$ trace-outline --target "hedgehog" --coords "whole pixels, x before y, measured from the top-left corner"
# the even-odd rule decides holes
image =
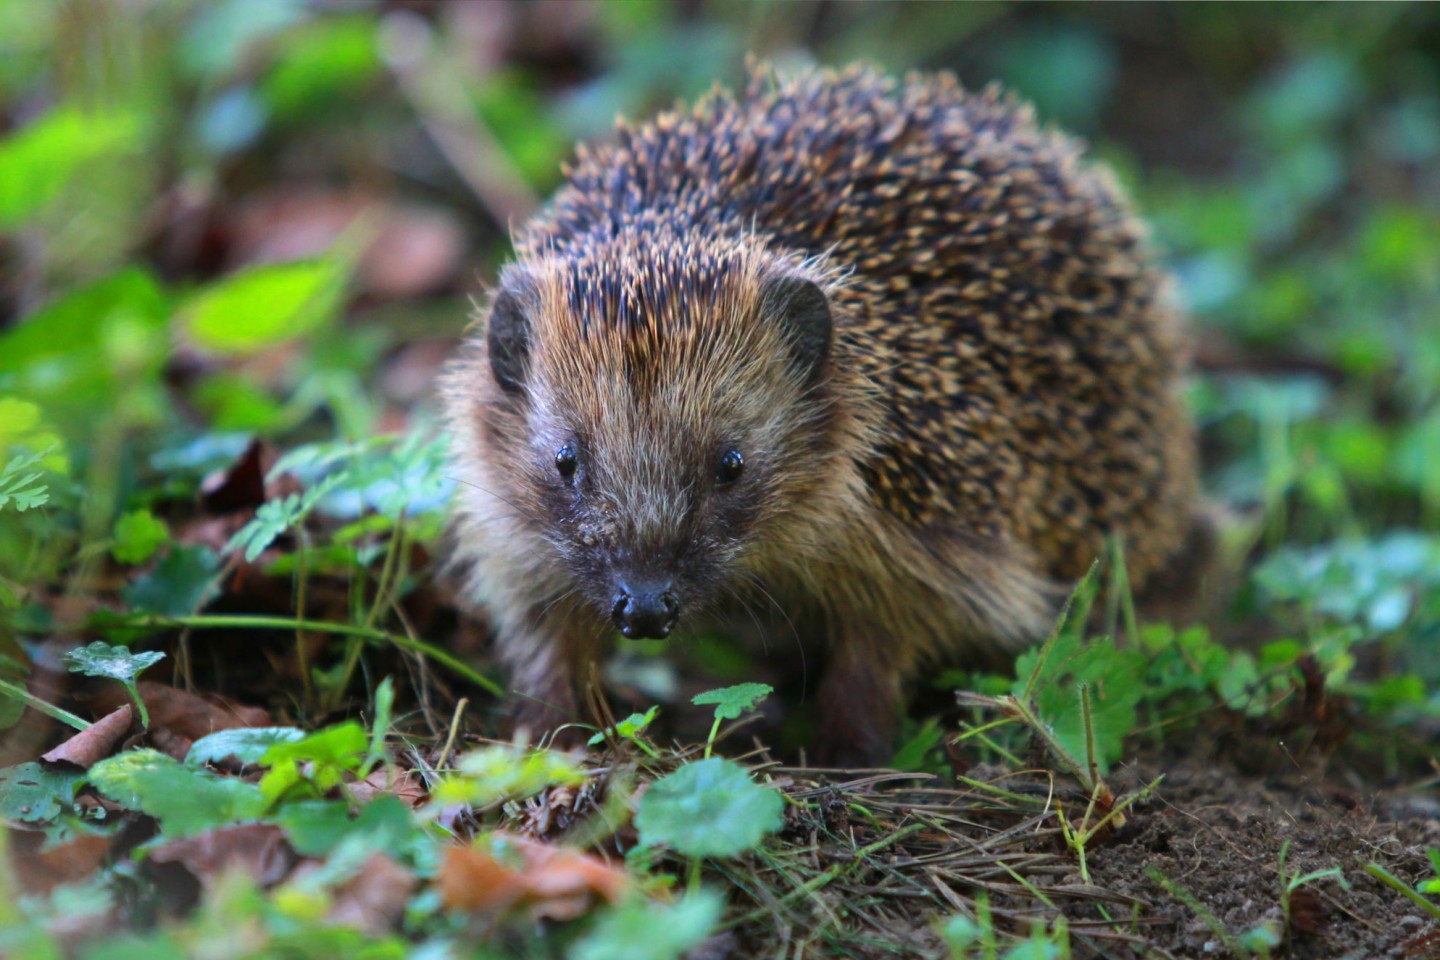
[[[515,237],[515,253],[444,376],[443,392],[460,490],[451,535],[467,593],[488,616],[513,691],[515,723],[539,733],[577,721],[578,688],[618,634],[645,639],[708,629],[756,606],[777,610],[821,671],[811,760],[826,765],[874,765],[887,759],[909,690],[926,669],[995,665],[1046,633],[1064,596],[1114,536],[1123,542],[1130,583],[1141,595],[1188,562],[1209,536],[1197,489],[1194,431],[1181,399],[1185,330],[1135,214],[1108,171],[1083,161],[1078,142],[1037,122],[1033,108],[995,86],[971,93],[948,73],[894,79],[862,65],[783,79],[759,67],[739,95],[717,88],[690,110],[679,107],[638,126],[620,120],[613,144],[578,148],[561,190]]]

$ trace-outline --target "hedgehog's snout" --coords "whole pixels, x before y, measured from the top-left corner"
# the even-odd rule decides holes
[[[680,610],[679,599],[670,580],[631,580],[621,579],[612,602],[611,613],[614,623],[627,638],[634,639],[650,638],[662,639],[668,636],[677,621]]]

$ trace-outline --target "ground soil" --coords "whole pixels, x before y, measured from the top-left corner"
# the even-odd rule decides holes
[[[1128,810],[1125,827],[1087,847],[1088,884],[1077,858],[1058,841],[1054,816],[988,821],[969,808],[958,821],[973,820],[976,828],[939,841],[922,833],[886,852],[860,881],[817,897],[811,915],[818,926],[853,907],[845,924],[853,936],[828,936],[799,951],[807,956],[948,957],[933,927],[936,919],[971,907],[977,890],[988,890],[999,927],[1024,930],[1032,918],[1053,917],[1024,887],[971,865],[972,887],[953,879],[965,870],[948,872],[945,882],[964,901],[935,896],[936,866],[966,844],[988,845],[1008,831],[1030,831],[1029,860],[1010,860],[1025,882],[1049,896],[1071,923],[1074,957],[1155,958],[1258,957],[1352,960],[1368,958],[1440,958],[1440,925],[1412,902],[1364,872],[1367,864],[1378,864],[1413,887],[1434,874],[1424,851],[1440,847],[1440,794],[1432,785],[1384,790],[1344,783],[1341,776],[1277,765],[1272,773],[1243,772],[1203,744],[1191,746],[1188,757],[1165,756],[1139,760],[1112,771],[1109,781],[1118,795],[1140,790],[1163,772],[1165,780],[1146,800]],[[738,948],[716,956],[791,956],[804,936],[771,914],[750,928]],[[1083,807],[1080,796],[1039,776],[1029,781],[997,768],[974,772],[1018,792],[1050,791],[1074,821]],[[1345,883],[1330,875],[1306,883],[1289,895],[1289,919],[1282,905],[1281,852],[1286,876],[1340,868]],[[1269,953],[1243,950],[1241,937],[1264,925],[1282,935]],[[923,816],[936,796],[913,794],[915,816]],[[850,851],[883,835],[854,833]],[[835,849],[832,862],[843,862],[848,850]],[[904,805],[892,808],[903,824]],[[891,799],[906,798],[898,784]],[[905,898],[901,877],[912,882]],[[849,795],[864,802],[863,788]]]
[[[1433,793],[1399,791],[1367,796],[1289,771],[1266,777],[1245,776],[1222,766],[1183,762],[1169,766],[1162,787],[1112,842],[1095,851],[1088,864],[1093,882],[1115,893],[1132,895],[1147,902],[1146,915],[1164,922],[1147,928],[1147,940],[1174,957],[1228,956],[1231,952],[1213,926],[1174,895],[1167,894],[1151,873],[1156,870],[1200,902],[1229,933],[1236,936],[1270,920],[1285,928],[1281,904],[1280,856],[1288,841],[1285,868],[1288,875],[1339,867],[1350,889],[1329,878],[1310,883],[1291,896],[1291,923],[1275,957],[1322,958],[1440,957],[1440,929],[1420,908],[1363,872],[1366,863],[1376,862],[1412,885],[1432,873],[1424,848],[1440,846],[1440,802]],[[1138,784],[1152,773],[1143,763],[1115,780],[1117,786]]]

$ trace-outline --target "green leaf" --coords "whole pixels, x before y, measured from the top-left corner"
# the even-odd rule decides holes
[[[897,750],[890,763],[891,769],[902,771],[917,771],[924,767],[928,754],[942,743],[945,735],[937,720],[933,717],[926,720],[918,732]]]
[[[420,830],[409,808],[398,797],[383,795],[366,805],[353,817],[350,812],[350,805],[344,801],[316,800],[287,803],[275,814],[274,821],[286,831],[292,845],[302,856],[325,857],[347,840],[360,837],[369,851],[384,851],[399,860],[404,858]]]
[[[19,765],[0,769],[0,818],[28,822],[52,820],[73,805],[76,787],[82,774],[45,767],[37,762],[28,762]]]
[[[356,721],[348,721],[319,731],[294,742],[279,742],[270,747],[260,759],[260,763],[272,769],[261,779],[260,788],[265,797],[272,802],[298,788],[308,788],[316,795],[323,795],[342,781],[346,774],[357,773],[362,763],[367,740],[364,728]],[[301,764],[309,764],[308,772],[301,773]]]
[[[170,540],[169,530],[165,523],[157,518],[147,508],[124,513],[116,523],[114,533],[115,542],[111,549],[112,556],[120,563],[134,565],[143,563]]]
[[[418,429],[401,438],[382,437],[358,444],[313,444],[292,451],[277,462],[271,473],[292,472],[311,485],[332,474],[337,463],[347,463],[343,485],[326,499],[326,514],[342,518],[358,518],[369,510],[391,518],[412,518],[422,514],[439,514],[447,509],[455,485],[450,481],[446,440]]]
[[[86,676],[115,679],[127,685],[133,685],[139,674],[165,657],[164,652],[154,651],[135,652],[125,647],[116,647],[101,641],[95,641],[87,646],[70,651],[64,657],[70,664],[70,672],[82,674]]]
[[[395,692],[392,678],[387,676],[375,690],[375,715],[371,727],[369,751],[366,758],[366,766],[367,770],[387,758],[385,742],[392,726]]]
[[[305,739],[306,731],[291,727],[261,727],[224,730],[203,737],[193,742],[184,762],[190,766],[202,766],[208,763],[218,763],[233,756],[243,765],[257,765],[272,746],[282,743],[293,743]]]
[[[14,228],[21,225],[55,201],[69,182],[87,165],[101,158],[123,155],[136,149],[140,142],[141,126],[134,115],[112,110],[90,111],[67,106],[55,109],[23,129],[0,140],[0,229]]]
[[[43,471],[29,469],[40,463],[45,454],[22,454],[11,459],[0,472],[0,509],[12,503],[17,511],[21,512],[45,504],[49,498],[47,485],[37,482],[43,474]]]
[[[139,674],[165,657],[165,653],[156,651],[136,652],[126,647],[116,647],[101,641],[95,641],[85,647],[75,649],[66,654],[64,659],[70,662],[70,671],[93,677],[114,679],[124,684],[137,706],[143,727],[148,728],[148,710],[136,687],[136,679]]]
[[[548,750],[523,750],[512,745],[495,745],[464,754],[456,762],[457,772],[443,779],[432,788],[432,805],[439,807],[460,804],[483,807],[505,800],[520,800],[555,786],[568,785],[577,786],[585,782],[585,777],[575,760],[564,754]]]
[[[777,791],[754,783],[744,769],[734,762],[717,757],[690,763],[651,785],[643,796],[635,821],[643,844],[668,846],[687,857],[734,856],[757,846],[766,834],[778,831],[783,824],[783,799]]]
[[[254,266],[218,282],[195,298],[186,311],[189,333],[201,347],[223,354],[250,354],[306,334],[332,319],[338,307],[342,276],[336,264],[324,260]]]
[[[340,471],[320,481],[303,495],[291,494],[282,499],[267,501],[258,508],[254,518],[237,532],[226,545],[224,552],[229,553],[243,547],[246,561],[251,563],[281,534],[302,522],[315,505],[348,477],[347,471]]]
[[[218,592],[217,576],[219,568],[219,560],[211,549],[202,545],[173,546],[155,567],[122,591],[121,596],[129,606],[138,611],[166,616],[188,616],[203,608]]]
[[[285,35],[282,50],[262,87],[265,98],[276,115],[282,117],[334,108],[336,99],[358,88],[373,76],[379,65],[375,34],[375,20],[369,17],[327,18]]]
[[[715,892],[701,889],[688,894],[671,908],[651,901],[638,899],[605,912],[587,935],[576,942],[567,953],[567,960],[675,960],[704,941],[719,922],[723,907],[723,898]]]
[[[42,403],[46,412],[68,435],[87,436],[110,418],[96,415],[116,412],[121,406],[139,408],[155,401],[159,388],[159,375],[170,345],[165,329],[170,313],[170,301],[152,275],[133,267],[69,291],[0,336],[0,381],[6,384],[5,389]]]
[[[1068,752],[1083,763],[1087,755],[1084,721],[1078,699],[1080,683],[1089,684],[1098,765],[1103,772],[1122,752],[1124,739],[1136,726],[1136,706],[1144,692],[1145,656],[1133,650],[1119,650],[1110,639],[1099,639],[1084,643],[1077,635],[1066,631],[1056,640],[1035,682],[1033,707]],[[1014,694],[1022,697],[1039,657],[1039,650],[1033,650],[1017,659],[1016,672],[1019,678],[1011,689]]]
[[[767,684],[749,682],[703,692],[692,698],[692,703],[698,706],[715,705],[714,715],[718,719],[734,720],[739,718],[746,712],[755,709],[759,702],[773,692],[773,688]]]
[[[193,835],[215,827],[257,818],[266,808],[265,799],[256,786],[235,778],[218,776],[207,771],[188,767],[155,750],[141,749],[126,752],[98,763],[90,769],[87,779],[105,796],[129,809],[138,810],[161,821],[163,832],[172,837]]]
[[[644,713],[633,713],[625,719],[618,722],[613,729],[594,734],[587,742],[589,746],[604,743],[607,732],[634,741],[654,719],[659,710],[659,705],[654,705]]]

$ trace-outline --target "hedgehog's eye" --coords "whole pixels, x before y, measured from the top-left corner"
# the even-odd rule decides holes
[[[744,457],[738,449],[730,448],[722,455],[717,466],[716,475],[717,481],[723,484],[732,483],[738,479],[742,473],[745,464]]]
[[[578,463],[575,451],[571,444],[565,444],[556,452],[554,460],[556,469],[564,479],[568,480],[573,477]]]

